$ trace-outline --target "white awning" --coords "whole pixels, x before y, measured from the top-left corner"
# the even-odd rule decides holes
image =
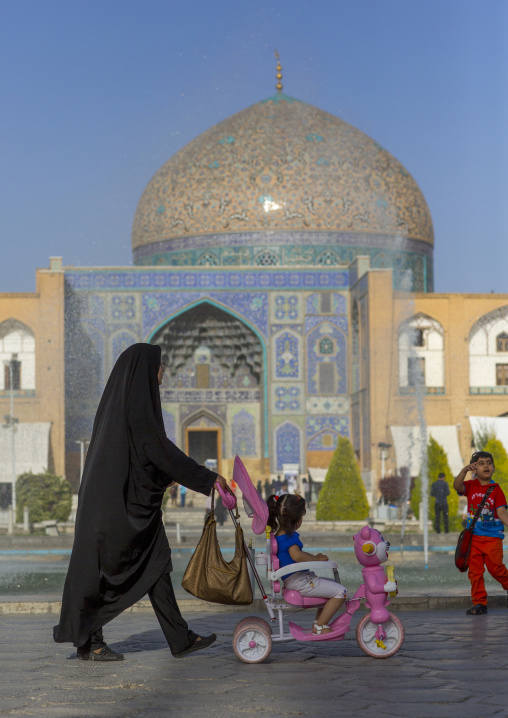
[[[324,482],[328,469],[320,468],[316,468],[308,467],[307,471],[310,475],[312,481],[321,483]]]
[[[496,435],[495,436],[503,445],[506,451],[508,452],[508,417],[486,417],[470,416],[469,419],[473,435],[482,432],[489,431]]]
[[[33,423],[18,423],[15,428],[15,461],[16,477],[27,472],[39,473],[48,468],[50,428],[51,430],[51,422],[35,422]],[[12,429],[0,426],[0,482],[12,482]]]
[[[411,476],[417,476],[420,472],[422,453],[422,433],[419,426],[391,426],[391,430],[396,456],[397,468],[409,467]],[[427,434],[440,444],[446,453],[451,471],[455,475],[459,473],[464,464],[461,455],[456,425],[444,425],[427,427]]]

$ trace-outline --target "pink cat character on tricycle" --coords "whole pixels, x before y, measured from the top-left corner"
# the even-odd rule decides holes
[[[252,522],[252,529],[257,535],[266,531],[267,547],[266,552],[256,553],[254,562],[248,550],[246,554],[269,614],[270,622],[255,616],[243,619],[236,626],[233,638],[233,648],[239,659],[247,663],[255,663],[265,660],[271,652],[273,643],[295,640],[302,641],[341,641],[349,630],[352,617],[364,600],[369,611],[357,624],[356,637],[359,645],[365,653],[376,658],[386,658],[396,654],[404,640],[404,629],[399,619],[387,610],[389,597],[397,594],[397,585],[393,577],[393,567],[387,566],[387,576],[381,564],[387,562],[389,545],[376,529],[365,526],[353,537],[355,555],[362,567],[363,582],[351,598],[340,582],[337,563],[320,554],[316,556],[304,551],[296,529],[300,527],[305,513],[305,500],[301,497],[281,502],[279,497],[269,500],[277,508],[270,510],[254,487],[240,458],[236,456],[233,476],[242,491],[244,506]],[[308,608],[318,609],[312,628],[307,629],[289,620],[287,630],[284,624],[288,611],[291,615]],[[266,594],[256,566],[265,566],[270,585],[270,597]],[[223,500],[235,524],[236,520],[233,511],[236,499],[226,495]],[[333,580],[316,576],[315,571],[330,570],[333,574]],[[343,603],[345,610],[333,620],[329,620]],[[292,515],[284,517],[285,505]],[[276,513],[280,522],[273,523]]]

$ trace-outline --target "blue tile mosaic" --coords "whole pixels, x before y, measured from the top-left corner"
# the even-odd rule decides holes
[[[298,338],[289,332],[285,332],[275,338],[275,374],[277,378],[298,378],[300,373],[299,358],[299,345]]]
[[[233,417],[231,430],[232,434],[232,456],[238,455],[245,457],[253,457],[257,455],[256,446],[256,425],[254,417],[246,410],[242,410]]]
[[[336,379],[336,394],[347,394],[347,351],[346,336],[337,328],[332,323],[328,317],[324,321],[321,318],[321,324],[317,326],[311,331],[307,337],[307,385],[309,394],[318,394],[317,376],[318,374],[318,363],[324,359],[319,350],[319,346],[321,339],[325,336],[329,337],[333,342],[335,346],[335,356],[327,357],[328,361],[334,361],[337,368]]]
[[[279,411],[299,411],[301,408],[301,391],[299,387],[285,386],[277,386],[274,388],[275,402],[275,409]]]
[[[175,444],[176,438],[176,430],[175,421],[172,413],[162,409],[162,413],[165,431],[168,438]]]
[[[300,464],[301,458],[301,448],[300,431],[297,426],[289,422],[284,423],[276,429],[276,467],[278,471],[283,470],[283,464]]]

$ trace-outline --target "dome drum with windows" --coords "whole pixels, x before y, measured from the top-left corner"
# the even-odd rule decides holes
[[[397,159],[364,133],[331,114],[279,92],[212,127],[185,146],[163,165],[148,184],[141,198],[134,218],[132,240],[135,265],[213,266],[328,266],[347,264],[360,255],[370,255],[371,267],[394,268],[394,286],[401,285],[410,271],[414,290],[432,291],[433,226],[429,210],[418,185]]]

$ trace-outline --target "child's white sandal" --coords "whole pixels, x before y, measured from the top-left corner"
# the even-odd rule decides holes
[[[319,635],[322,633],[323,629],[330,629],[330,626],[327,624],[320,625],[315,622],[313,624],[313,633],[315,628],[315,635]]]

